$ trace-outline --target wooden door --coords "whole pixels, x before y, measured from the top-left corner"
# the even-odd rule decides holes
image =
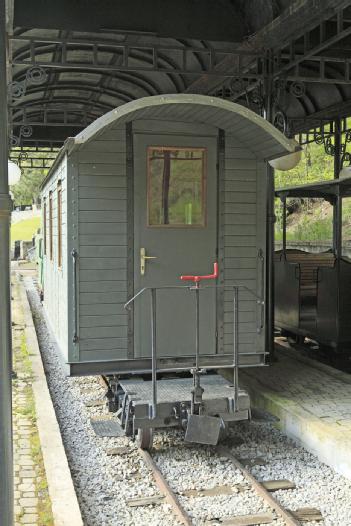
[[[185,286],[179,279],[182,274],[209,274],[216,260],[217,244],[217,142],[215,137],[199,137],[146,134],[134,134],[134,293],[145,287]],[[193,293],[184,288],[161,289],[157,293],[157,356],[187,356],[195,354],[195,298]],[[216,294],[214,289],[206,289],[200,295],[200,354],[216,354]],[[145,293],[135,301],[134,316],[134,337],[135,357],[150,356],[151,335],[150,322],[150,295]],[[146,256],[156,259],[147,259],[142,267],[142,250]]]

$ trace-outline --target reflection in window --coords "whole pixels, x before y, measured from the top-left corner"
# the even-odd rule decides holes
[[[206,148],[201,148],[148,147],[148,225],[153,226],[204,226],[205,218]]]

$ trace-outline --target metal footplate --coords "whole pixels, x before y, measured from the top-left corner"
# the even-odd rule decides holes
[[[158,368],[157,329],[157,289],[172,290],[174,286],[151,287],[142,289],[125,304],[125,309],[130,309],[137,298],[144,294],[150,294],[150,303],[151,381],[135,380],[120,380],[117,389],[110,389],[116,402],[118,416],[127,436],[135,437],[137,442],[149,448],[152,443],[152,429],[163,427],[181,427],[186,430],[185,441],[216,445],[221,435],[225,435],[228,422],[248,419],[250,414],[250,402],[248,394],[239,389],[238,375],[239,367],[239,288],[236,284],[229,288],[233,291],[233,355],[227,367],[232,369],[233,385],[217,374],[208,374],[201,364],[200,341],[200,292],[206,288],[228,290],[225,286],[219,285],[200,287],[201,283],[206,280],[216,280],[219,275],[218,263],[215,261],[212,274],[202,275],[181,275],[180,280],[193,283],[184,287],[176,286],[193,294],[195,301],[194,350],[194,367],[187,369],[193,378],[160,379],[161,375],[167,373],[178,373],[182,370],[175,367],[166,370]],[[214,366],[217,370],[224,367]]]
[[[221,432],[231,421],[245,420],[249,419],[250,404],[249,395],[245,392],[239,389],[238,407],[235,408],[233,393],[233,385],[218,374],[208,374],[201,377],[201,384],[204,390],[202,395],[201,414],[191,414],[193,378],[164,379],[157,382],[157,404],[156,417],[152,419],[152,381],[134,380],[120,380],[119,387],[123,392],[120,405],[119,417],[126,434],[135,437],[140,429],[175,427],[181,427],[186,430],[185,441],[216,445]]]

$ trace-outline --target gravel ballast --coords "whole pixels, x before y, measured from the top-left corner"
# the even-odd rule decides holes
[[[47,378],[58,420],[84,522],[87,526],[152,525],[166,526],[179,524],[167,503],[153,506],[133,507],[128,506],[127,499],[160,494],[134,443],[125,437],[113,438],[102,438],[95,435],[89,418],[107,413],[103,405],[89,407],[85,404],[104,397],[104,389],[96,377],[69,378],[65,375],[56,345],[46,325],[40,301],[32,279],[24,278],[33,314]],[[247,462],[253,475],[260,480],[287,479],[295,483],[296,489],[276,491],[273,496],[285,507],[293,510],[304,507],[314,507],[320,510],[324,518],[322,522],[308,522],[311,526],[316,524],[327,526],[351,526],[351,482],[337,473],[275,429],[271,420],[254,420],[249,423],[238,423],[231,429],[226,445],[238,459],[252,459]],[[205,489],[220,485],[247,484],[241,473],[226,458],[222,457],[212,447],[187,445],[183,441],[183,434],[179,431],[156,432],[152,455],[174,491],[179,493],[192,489]],[[211,519],[272,511],[252,490],[248,489],[234,494],[211,497],[178,497],[197,526]],[[121,455],[108,455],[107,450],[125,445],[129,452]],[[282,526],[284,522],[276,519],[271,525]],[[258,463],[253,460],[259,458]]]

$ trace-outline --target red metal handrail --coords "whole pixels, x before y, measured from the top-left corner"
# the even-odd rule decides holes
[[[215,262],[214,265],[213,270],[213,274],[203,275],[202,276],[196,275],[183,275],[179,278],[183,281],[193,281],[194,283],[198,283],[203,280],[212,279],[217,279],[219,274],[218,266],[218,262]]]

